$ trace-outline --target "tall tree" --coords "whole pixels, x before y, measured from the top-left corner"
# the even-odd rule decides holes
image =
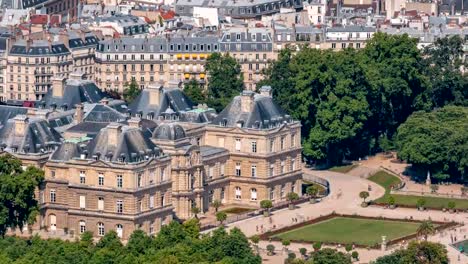
[[[43,171],[35,167],[28,167],[24,171],[20,160],[8,154],[6,155],[0,156],[0,236],[4,236],[7,229],[17,227],[22,228],[26,224],[33,224],[38,213],[38,203],[35,198],[34,192],[38,186],[42,183],[44,176]]]
[[[244,88],[240,65],[237,61],[228,54],[212,53],[207,60],[205,67],[208,74],[208,104],[218,112],[225,108],[234,96],[238,95]]]
[[[449,262],[447,251],[444,245],[438,243],[434,243],[425,241],[420,242],[414,241],[409,244],[407,249],[399,250],[389,255],[381,257],[376,260],[375,264],[415,264],[413,263],[422,264],[448,264]]]
[[[449,104],[468,106],[468,81],[461,71],[461,69],[466,69],[467,65],[467,62],[463,60],[464,53],[463,48],[464,40],[458,36],[439,38],[432,44],[426,47],[423,52],[424,58],[423,62],[426,73],[430,78],[431,82],[431,87],[428,91],[428,95],[434,107],[440,107]]]
[[[184,85],[184,92],[194,103],[199,104],[206,103],[207,101],[206,94],[203,88],[200,84],[196,79],[192,79]]]
[[[451,178],[454,181],[468,181],[468,107],[447,106],[432,112],[417,112],[410,116],[407,121],[398,128],[397,144],[398,156],[412,164],[421,177],[425,177],[428,171],[436,179],[443,180]]]
[[[140,89],[138,84],[135,79],[132,79],[130,83],[125,85],[123,96],[126,102],[130,103],[141,93],[141,89]]]
[[[366,73],[366,77],[370,84],[368,99],[372,115],[366,128],[378,144],[380,136],[391,140],[397,128],[416,109],[427,109],[426,101],[421,98],[423,93],[428,86],[428,81],[423,72],[421,61],[422,59],[421,54],[417,47],[417,40],[406,35],[390,35],[382,33],[377,33],[367,44],[361,53],[361,64]]]

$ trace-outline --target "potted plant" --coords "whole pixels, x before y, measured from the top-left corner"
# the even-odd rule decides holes
[[[284,250],[287,251],[288,251],[288,248],[286,248],[290,245],[290,241],[287,239],[283,239],[282,242],[283,247],[284,245]]]
[[[359,259],[359,253],[357,251],[353,251],[351,255],[353,260],[358,261]]]
[[[254,245],[255,251],[256,249],[257,254],[259,254],[259,249],[258,244],[260,240],[260,237],[257,235],[255,235],[250,238],[250,239]]]
[[[305,248],[300,248],[299,251],[303,258],[305,259],[307,254],[307,249]]]
[[[270,214],[270,210],[273,206],[273,204],[271,200],[263,200],[260,202],[260,206],[263,210],[264,209],[263,213],[265,217],[268,217]]]
[[[212,206],[215,208],[215,212],[218,212],[219,207],[223,204],[222,203],[220,200],[215,200],[212,202]]]
[[[456,204],[454,201],[450,201],[448,204],[448,208],[450,213],[454,213],[455,212],[455,208]]]
[[[311,185],[307,187],[306,192],[309,196],[309,202],[311,203],[315,203],[316,200],[315,199],[318,193],[318,189],[317,186],[313,185]]]
[[[361,204],[362,207],[366,207],[368,206],[368,202],[367,204],[366,200],[369,196],[369,192],[365,191],[363,191],[359,193],[359,197],[363,199],[363,202]]]
[[[314,252],[315,251],[317,251],[321,249],[322,243],[320,242],[315,242],[313,245]]]
[[[288,253],[287,263],[291,263],[295,260],[293,259],[296,259],[296,254],[293,252],[289,252],[291,253]]]
[[[274,255],[275,247],[274,245],[270,244],[269,243],[266,247],[267,251],[267,255],[270,256]]]
[[[351,244],[347,244],[346,246],[345,244],[345,248],[346,252],[348,252],[349,253],[352,249],[352,245]]]
[[[424,207],[426,203],[426,200],[423,198],[421,198],[417,200],[417,204],[416,205],[418,209],[418,210],[423,211],[425,208]]]
[[[291,210],[295,209],[295,204],[294,206],[293,202],[299,199],[299,195],[298,194],[294,192],[291,192],[287,194],[287,199],[289,202],[289,209]]]
[[[191,211],[195,218],[198,219],[198,213],[200,213],[200,209],[197,207],[195,206],[191,208]]]
[[[461,195],[464,196],[468,193],[468,187],[466,186],[462,186],[461,189]]]
[[[395,207],[395,198],[393,196],[389,196],[388,201],[389,207],[390,209],[394,209]]]
[[[226,212],[221,211],[216,213],[216,217],[217,221],[221,222],[220,223],[220,225],[223,225],[223,222],[227,219],[227,215]]]
[[[430,185],[431,193],[437,193],[437,192],[439,188],[439,186],[435,184],[432,184]]]

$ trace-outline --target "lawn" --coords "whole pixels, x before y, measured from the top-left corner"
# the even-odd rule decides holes
[[[221,211],[224,212],[228,214],[240,214],[245,213],[256,210],[252,208],[235,207],[231,208],[224,210]]]
[[[415,207],[417,202],[420,198],[424,198],[426,202],[425,207],[437,209],[447,208],[450,201],[454,201],[457,209],[468,209],[468,199],[464,199],[446,198],[426,196],[408,195],[400,195],[396,194],[392,195],[395,199],[396,205],[401,205]],[[385,195],[374,201],[377,203],[388,203],[388,198],[390,195],[390,186],[400,183],[400,179],[395,176],[383,171],[379,171],[368,179],[384,187],[386,191]]]
[[[387,241],[389,241],[416,233],[420,224],[411,222],[395,221],[372,219],[365,219],[341,217],[336,217],[323,222],[313,224],[273,236],[283,239],[311,242],[317,241],[327,243],[354,244],[372,246],[376,244],[381,243],[383,235],[387,236]]]
[[[326,192],[326,188],[323,186],[319,184],[316,184],[316,183],[304,180],[303,181],[303,193],[305,193],[308,186],[313,185],[317,187],[319,194],[325,194]]]
[[[330,171],[342,173],[346,173],[350,171],[359,165],[354,164],[351,164],[349,165],[341,166],[337,166],[327,169]]]

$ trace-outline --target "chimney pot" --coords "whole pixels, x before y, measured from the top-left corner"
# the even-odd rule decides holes
[[[79,124],[79,123],[83,122],[84,114],[84,108],[83,104],[78,104],[76,105],[75,106],[75,112],[74,119],[75,123]]]

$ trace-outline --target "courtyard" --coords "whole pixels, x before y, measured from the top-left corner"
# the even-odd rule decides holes
[[[328,244],[350,244],[364,246],[376,246],[382,242],[382,236],[386,236],[387,242],[415,234],[420,224],[419,222],[411,222],[353,217],[345,217],[337,216],[327,220],[310,224],[271,236],[274,238],[284,239],[292,241],[309,242],[320,242]]]

